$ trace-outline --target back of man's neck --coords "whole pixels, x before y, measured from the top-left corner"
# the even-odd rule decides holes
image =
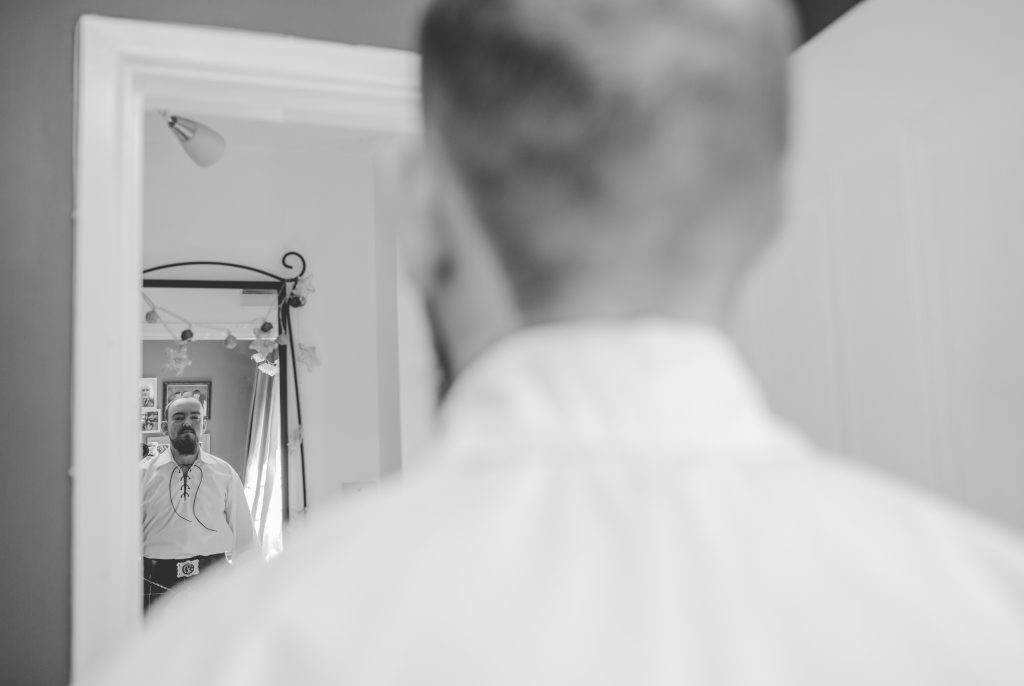
[[[720,289],[702,290],[696,286],[692,290],[672,296],[668,294],[648,297],[616,297],[615,293],[607,297],[601,297],[600,291],[571,300],[551,302],[524,315],[524,324],[529,325],[541,325],[585,320],[632,320],[653,316],[657,316],[703,324],[724,329],[729,317],[729,306],[726,297]]]

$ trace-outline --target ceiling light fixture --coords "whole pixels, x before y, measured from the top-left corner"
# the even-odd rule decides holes
[[[217,162],[224,154],[226,147],[226,142],[222,135],[205,125],[190,119],[170,114],[162,109],[160,113],[164,118],[168,126],[175,135],[186,153],[196,164],[202,167],[207,167]]]

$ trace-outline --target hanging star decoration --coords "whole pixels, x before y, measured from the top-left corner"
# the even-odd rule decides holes
[[[309,295],[315,292],[312,280],[313,275],[309,274],[298,278],[290,290],[288,301],[292,307],[300,307],[304,305]]]
[[[144,291],[142,297],[148,308],[145,314],[145,321],[150,324],[160,324],[172,339],[180,337],[180,342],[165,349],[166,357],[163,369],[166,373],[181,377],[186,368],[192,364],[189,354],[188,344],[195,336],[190,322],[181,316],[163,307],[156,305]],[[280,346],[288,346],[290,339],[287,332],[275,331],[274,319],[276,310],[279,326],[282,320],[279,303],[270,308],[261,320],[256,320],[257,324],[253,330],[253,339],[247,347],[252,351],[251,358],[260,372],[273,376],[280,372]],[[296,279],[288,293],[288,306],[303,307],[308,296],[315,292],[311,274]],[[321,364],[315,346],[299,344],[295,353],[296,361],[302,363],[308,371]],[[222,344],[228,349],[235,349],[240,341],[231,331],[227,331]],[[178,337],[169,325],[165,316],[177,321],[177,325],[185,326]]]
[[[273,332],[273,325],[268,321],[263,321],[261,324],[253,329],[254,338],[248,347],[255,352],[253,360],[259,363],[270,358],[272,353],[277,350],[277,345],[276,336],[271,335]]]
[[[319,366],[321,362],[318,356],[316,346],[310,346],[300,343],[297,346],[297,352],[296,357],[297,361],[305,366],[308,371],[312,371],[314,367]]]
[[[298,450],[303,441],[303,433],[301,425],[294,428],[289,432],[287,446],[289,452]]]
[[[145,321],[150,324],[159,323],[167,332],[171,339],[179,338],[180,342],[172,347],[165,348],[166,358],[162,368],[166,373],[181,376],[186,368],[192,363],[189,355],[188,344],[194,337],[192,326],[187,320],[177,314],[157,305],[143,292],[142,297],[149,308],[145,315]],[[185,326],[180,335],[176,336],[161,313],[177,320]]]
[[[166,359],[162,367],[165,372],[172,373],[176,376],[181,376],[186,368],[192,363],[188,352],[187,340],[182,342],[172,347],[165,348]]]

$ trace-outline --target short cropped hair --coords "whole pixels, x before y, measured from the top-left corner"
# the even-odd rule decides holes
[[[587,242],[584,226],[600,232],[600,219],[655,203],[666,203],[680,226],[696,225],[737,199],[746,187],[777,173],[786,143],[785,63],[793,42],[793,18],[786,0],[434,0],[424,16],[420,38],[424,114],[429,134],[436,134],[465,187],[476,214],[494,242],[522,301],[541,299],[572,266]],[[561,235],[563,225],[574,226],[575,236]]]
[[[191,396],[183,396],[172,399],[166,403],[163,409],[163,416],[165,421],[170,422],[171,420],[170,413],[170,409],[174,403],[183,400],[196,400]]]

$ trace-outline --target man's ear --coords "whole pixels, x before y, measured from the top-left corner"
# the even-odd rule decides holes
[[[420,136],[403,141],[394,158],[395,196],[406,200],[401,205],[404,209],[396,216],[399,248],[402,255],[402,262],[413,282],[422,293],[429,293],[435,285],[444,265],[450,261],[450,243],[446,234],[441,209],[445,179],[441,178],[442,172],[430,157],[437,152],[429,150],[427,142]]]
[[[160,432],[166,435],[168,434],[168,423],[166,420],[162,420],[160,424]]]

